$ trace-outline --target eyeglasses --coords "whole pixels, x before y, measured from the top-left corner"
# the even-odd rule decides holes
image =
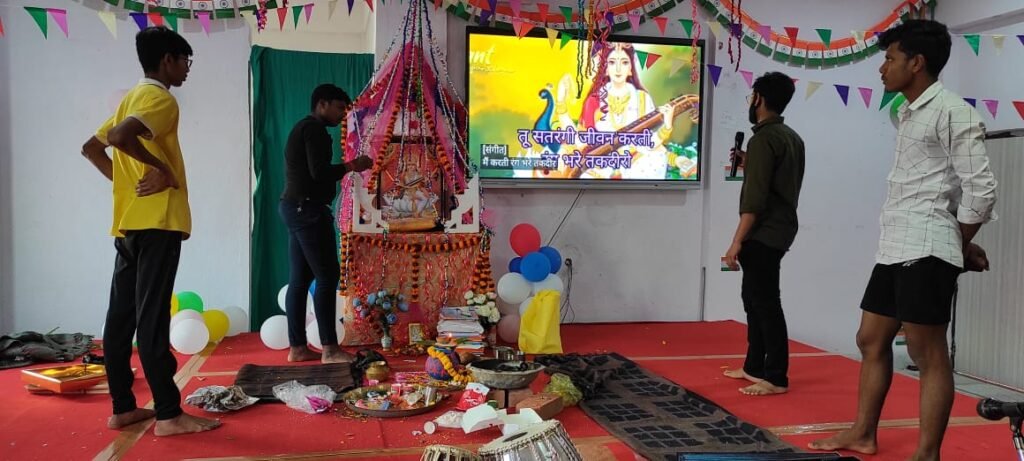
[[[192,65],[193,61],[193,59],[186,56],[181,56],[181,58],[185,59],[187,64],[187,67],[190,69]]]

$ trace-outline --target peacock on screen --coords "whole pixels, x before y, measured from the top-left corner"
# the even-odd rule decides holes
[[[585,40],[549,38],[541,30],[540,35],[528,35],[521,38],[492,29],[471,28],[467,35],[468,63],[469,156],[483,179],[651,181],[697,182],[700,178],[702,41],[692,46],[690,40],[610,36],[607,40],[589,43]]]

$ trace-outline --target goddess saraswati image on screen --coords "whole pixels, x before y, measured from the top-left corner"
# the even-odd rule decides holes
[[[574,95],[572,77],[566,74],[559,83],[556,92],[551,129],[575,132],[575,142],[559,149],[562,160],[558,171],[548,173],[554,176],[623,179],[665,179],[669,163],[669,153],[665,145],[672,133],[674,120],[677,115],[686,115],[695,125],[699,120],[699,96],[694,94],[681,95],[658,107],[641,81],[636,51],[630,43],[600,43],[593,49],[598,65],[593,82],[583,101],[576,123],[568,111]]]

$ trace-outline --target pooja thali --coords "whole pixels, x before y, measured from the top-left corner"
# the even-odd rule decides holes
[[[425,413],[435,409],[446,396],[438,389],[417,385],[382,385],[359,388],[345,393],[342,398],[346,406],[353,411],[369,416],[384,418],[408,417]]]

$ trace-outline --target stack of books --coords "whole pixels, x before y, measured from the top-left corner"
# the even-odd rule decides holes
[[[482,355],[486,346],[483,335],[484,331],[473,306],[462,306],[460,307],[442,307],[437,328],[438,333],[437,345],[443,347],[454,347],[457,353],[468,352],[478,355]]]

